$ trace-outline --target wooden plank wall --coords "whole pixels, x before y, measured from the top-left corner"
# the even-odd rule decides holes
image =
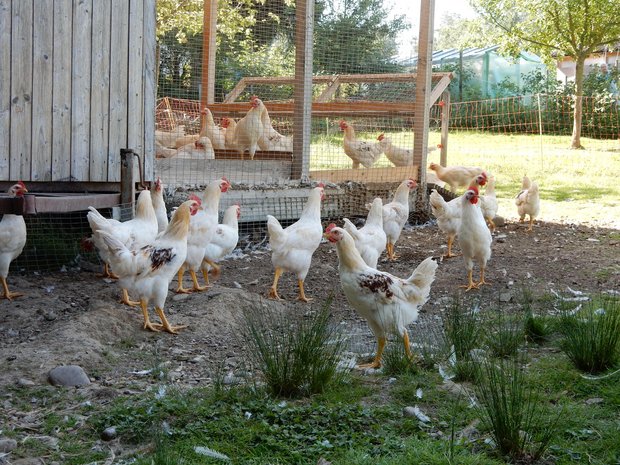
[[[120,182],[120,148],[130,147],[143,156],[146,180],[153,180],[155,84],[155,0],[0,0],[0,182],[17,180],[47,182]]]

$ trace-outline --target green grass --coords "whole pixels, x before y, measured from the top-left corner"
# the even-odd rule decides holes
[[[496,189],[499,207],[498,214],[507,218],[517,218],[514,196],[520,191],[522,177],[526,174],[540,185],[541,207],[540,220],[547,221],[594,222],[620,228],[620,185],[617,181],[620,177],[620,143],[616,140],[601,140],[582,138],[582,144],[587,150],[570,150],[570,136],[550,136],[497,134],[474,131],[453,130],[449,133],[447,161],[449,165],[479,166],[496,176]],[[336,132],[327,135],[313,136],[311,170],[325,169],[348,168],[352,165],[342,149],[342,133]],[[413,136],[411,132],[386,132],[396,145],[407,147],[412,144]],[[429,134],[429,146],[435,146],[440,140],[440,133],[432,130]],[[358,138],[371,141],[377,138],[378,133],[360,132]],[[429,154],[429,162],[439,162],[440,154],[438,149]],[[374,166],[392,166],[383,155]]]

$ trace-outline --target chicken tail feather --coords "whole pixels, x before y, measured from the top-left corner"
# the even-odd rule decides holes
[[[427,299],[430,292],[431,285],[435,278],[435,273],[438,266],[436,261],[433,260],[432,257],[428,257],[418,265],[411,275],[407,280],[408,283],[417,287],[424,301]]]

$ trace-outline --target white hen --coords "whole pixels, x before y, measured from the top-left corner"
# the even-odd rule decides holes
[[[0,279],[2,283],[3,293],[0,298],[11,300],[16,297],[22,296],[22,293],[14,292],[9,292],[7,281],[8,274],[11,262],[21,254],[26,243],[27,237],[27,231],[25,222],[23,216],[14,214],[5,213],[0,222]],[[10,198],[23,197],[28,191],[24,183],[20,181],[8,189],[7,193]]]
[[[400,167],[413,165],[413,149],[411,148],[407,149],[394,145],[389,137],[387,137],[383,134],[380,134],[377,139],[382,143],[383,150],[386,157],[394,166]],[[428,147],[427,153],[434,151],[437,147]]]
[[[394,251],[394,246],[401,234],[403,228],[409,217],[409,192],[417,187],[416,181],[412,179],[406,179],[400,184],[395,193],[392,201],[384,205],[382,209],[383,213],[383,227],[387,238],[386,245],[388,257],[392,261],[398,258]]]
[[[477,186],[470,186],[463,196],[459,198],[462,206],[461,219],[457,234],[458,243],[462,251],[468,275],[468,283],[465,287],[466,291],[479,288],[482,284],[490,284],[485,281],[485,270],[487,262],[491,255],[491,248],[492,236],[487,226],[478,203],[479,197]],[[473,261],[477,262],[480,268],[480,280],[476,283],[473,282]]]
[[[339,124],[340,129],[344,132],[343,146],[345,154],[353,160],[352,168],[358,169],[360,164],[366,168],[370,168],[379,158],[383,152],[383,144],[380,142],[370,142],[356,138],[355,131],[352,125],[342,119]]]
[[[263,102],[258,98],[259,104],[262,108],[261,118],[264,128],[263,136],[259,139],[258,143],[261,150],[268,151],[280,151],[293,152],[293,140],[292,136],[285,136],[281,134],[273,128],[269,114],[269,113]]]
[[[197,211],[198,203],[191,200],[182,204],[175,212],[166,230],[154,240],[138,250],[130,250],[113,235],[105,231],[99,231],[103,244],[111,261],[112,267],[119,275],[121,285],[125,285],[135,294],[139,296],[144,319],[144,328],[153,331],[163,330],[174,334],[185,326],[171,326],[164,313],[164,306],[168,291],[168,286],[174,275],[186,258],[187,246],[187,236],[190,218]],[[162,324],[152,324],[149,319],[148,308],[149,303],[153,304]]]
[[[221,125],[225,130],[225,148],[229,150],[235,150],[237,149],[235,137],[235,131],[237,123],[233,118],[224,117],[221,121]]]
[[[492,233],[495,231],[496,227],[494,220],[497,215],[498,208],[498,204],[495,191],[495,176],[490,176],[487,183],[485,193],[481,198],[480,196],[481,210],[486,221]]]
[[[199,285],[196,273],[200,269],[203,262],[206,247],[212,240],[216,233],[218,221],[218,212],[221,193],[225,192],[230,188],[230,184],[225,177],[210,183],[205,190],[201,199],[194,195],[190,196],[190,199],[195,200],[201,203],[201,207],[196,214],[191,217],[189,231],[187,239],[187,255],[185,261],[178,271],[178,285],[176,291],[178,293],[189,293],[195,291],[203,291],[208,289],[208,285],[202,286]],[[183,283],[183,276],[186,269],[188,270],[193,284],[191,289],[184,288]]]
[[[258,148],[258,142],[264,134],[264,128],[261,116],[262,111],[264,107],[256,96],[252,96],[250,100],[251,107],[244,117],[237,122],[234,133],[234,145],[236,149],[242,156],[246,150],[249,151],[250,159],[254,159],[255,153]]]
[[[200,133],[200,137],[207,137],[210,141],[212,145],[213,149],[225,149],[225,129],[221,128],[215,124],[212,113],[209,109],[205,107],[201,112],[201,114],[204,118],[202,127]]]
[[[377,340],[377,351],[373,362],[359,367],[379,368],[381,364],[382,355],[389,333],[402,337],[406,354],[411,355],[407,326],[417,319],[419,307],[427,301],[431,285],[435,278],[437,263],[430,257],[421,262],[407,279],[399,278],[388,273],[379,271],[365,264],[355,246],[353,238],[343,229],[332,224],[326,228],[325,237],[336,246],[339,259],[339,273],[342,288],[351,306],[367,321]]]
[[[169,222],[167,214],[167,210],[163,196],[163,185],[160,178],[158,177],[154,184],[151,194],[151,198],[153,206],[157,220],[158,226],[158,233],[159,233],[166,229]]]
[[[158,232],[158,222],[153,205],[150,191],[144,189],[138,196],[136,203],[136,213],[134,218],[125,222],[120,222],[114,219],[108,219],[104,217],[93,207],[88,208],[87,218],[93,234],[93,242],[97,248],[104,263],[104,276],[111,277],[118,277],[111,273],[108,267],[111,257],[109,249],[104,242],[101,233],[105,232],[112,236],[130,250],[137,250],[154,240]],[[139,303],[130,300],[126,288],[123,287],[122,302],[133,307]],[[113,266],[111,272],[116,273]]]
[[[216,278],[220,275],[220,267],[217,262],[232,252],[237,245],[239,237],[238,226],[238,220],[241,213],[240,205],[234,205],[227,208],[224,214],[222,223],[218,225],[214,236],[205,249],[204,257],[202,265],[202,272],[206,283],[209,284],[209,280],[208,273],[210,269],[213,270],[213,277]]]
[[[382,209],[383,205],[381,198],[374,198],[364,226],[358,230],[352,222],[347,218],[343,218],[344,224],[344,229],[353,237],[356,247],[365,263],[372,268],[376,268],[380,256],[386,246],[387,241],[387,237],[383,227]]]
[[[269,298],[281,300],[277,290],[279,278],[285,270],[295,273],[298,279],[299,293],[298,299],[305,302],[309,301],[304,292],[304,281],[310,268],[312,256],[319,245],[322,237],[321,212],[321,204],[324,194],[324,186],[320,185],[311,190],[306,204],[298,221],[284,229],[275,217],[267,214],[267,224],[270,244],[272,251],[272,262],[275,268],[274,280],[268,295]]]
[[[537,182],[531,182],[527,176],[524,176],[522,184],[522,189],[517,195],[515,203],[516,204],[521,223],[524,222],[525,215],[529,215],[529,226],[527,231],[531,233],[534,220],[539,214],[540,210],[540,205],[539,188]]]

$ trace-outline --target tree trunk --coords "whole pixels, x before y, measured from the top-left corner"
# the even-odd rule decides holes
[[[586,55],[581,55],[577,55],[575,75],[575,99],[574,116],[572,137],[571,144],[571,149],[584,149],[580,142],[582,123],[582,119],[583,89],[585,61]]]

